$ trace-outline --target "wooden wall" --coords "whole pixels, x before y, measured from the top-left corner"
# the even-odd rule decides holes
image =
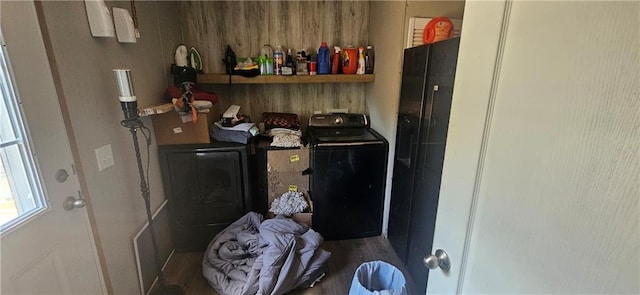
[[[202,55],[204,71],[208,73],[224,73],[222,60],[226,46],[230,45],[238,57],[258,55],[263,44],[269,44],[274,48],[280,44],[286,49],[291,48],[294,53],[303,48],[308,52],[315,52],[323,40],[331,46],[366,45],[368,41],[369,1],[182,1],[180,5],[179,16],[186,46],[196,46]],[[241,112],[250,115],[254,122],[259,122],[263,111],[298,113],[304,123],[313,111],[324,111],[328,108],[348,108],[349,112],[365,113],[365,84],[348,83],[350,84],[280,84],[258,85],[207,85],[202,87],[215,91],[220,97],[219,110],[224,111],[231,104],[241,105]]]

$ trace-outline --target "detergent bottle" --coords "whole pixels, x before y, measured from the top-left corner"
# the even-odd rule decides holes
[[[326,43],[327,42],[322,42],[321,46],[318,51],[318,68],[317,70],[318,74],[329,74],[331,73],[331,69],[330,58],[329,49]]]
[[[356,74],[357,70],[358,60],[358,49],[350,45],[342,49],[342,70],[343,74]]]

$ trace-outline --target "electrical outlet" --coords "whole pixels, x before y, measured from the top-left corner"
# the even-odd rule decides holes
[[[95,152],[99,171],[103,171],[105,169],[114,165],[114,160],[112,151],[110,143],[97,149],[95,149]]]

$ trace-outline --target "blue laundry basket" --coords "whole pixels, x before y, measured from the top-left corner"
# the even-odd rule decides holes
[[[401,271],[394,266],[384,261],[372,261],[361,264],[355,271],[349,293],[349,295],[367,295],[371,294],[382,295],[408,295],[407,287],[405,278]]]

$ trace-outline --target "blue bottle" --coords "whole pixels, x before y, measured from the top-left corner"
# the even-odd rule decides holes
[[[330,56],[329,49],[326,43],[327,42],[322,42],[321,46],[318,51],[318,68],[317,70],[318,74],[329,74],[331,73],[331,69]]]

